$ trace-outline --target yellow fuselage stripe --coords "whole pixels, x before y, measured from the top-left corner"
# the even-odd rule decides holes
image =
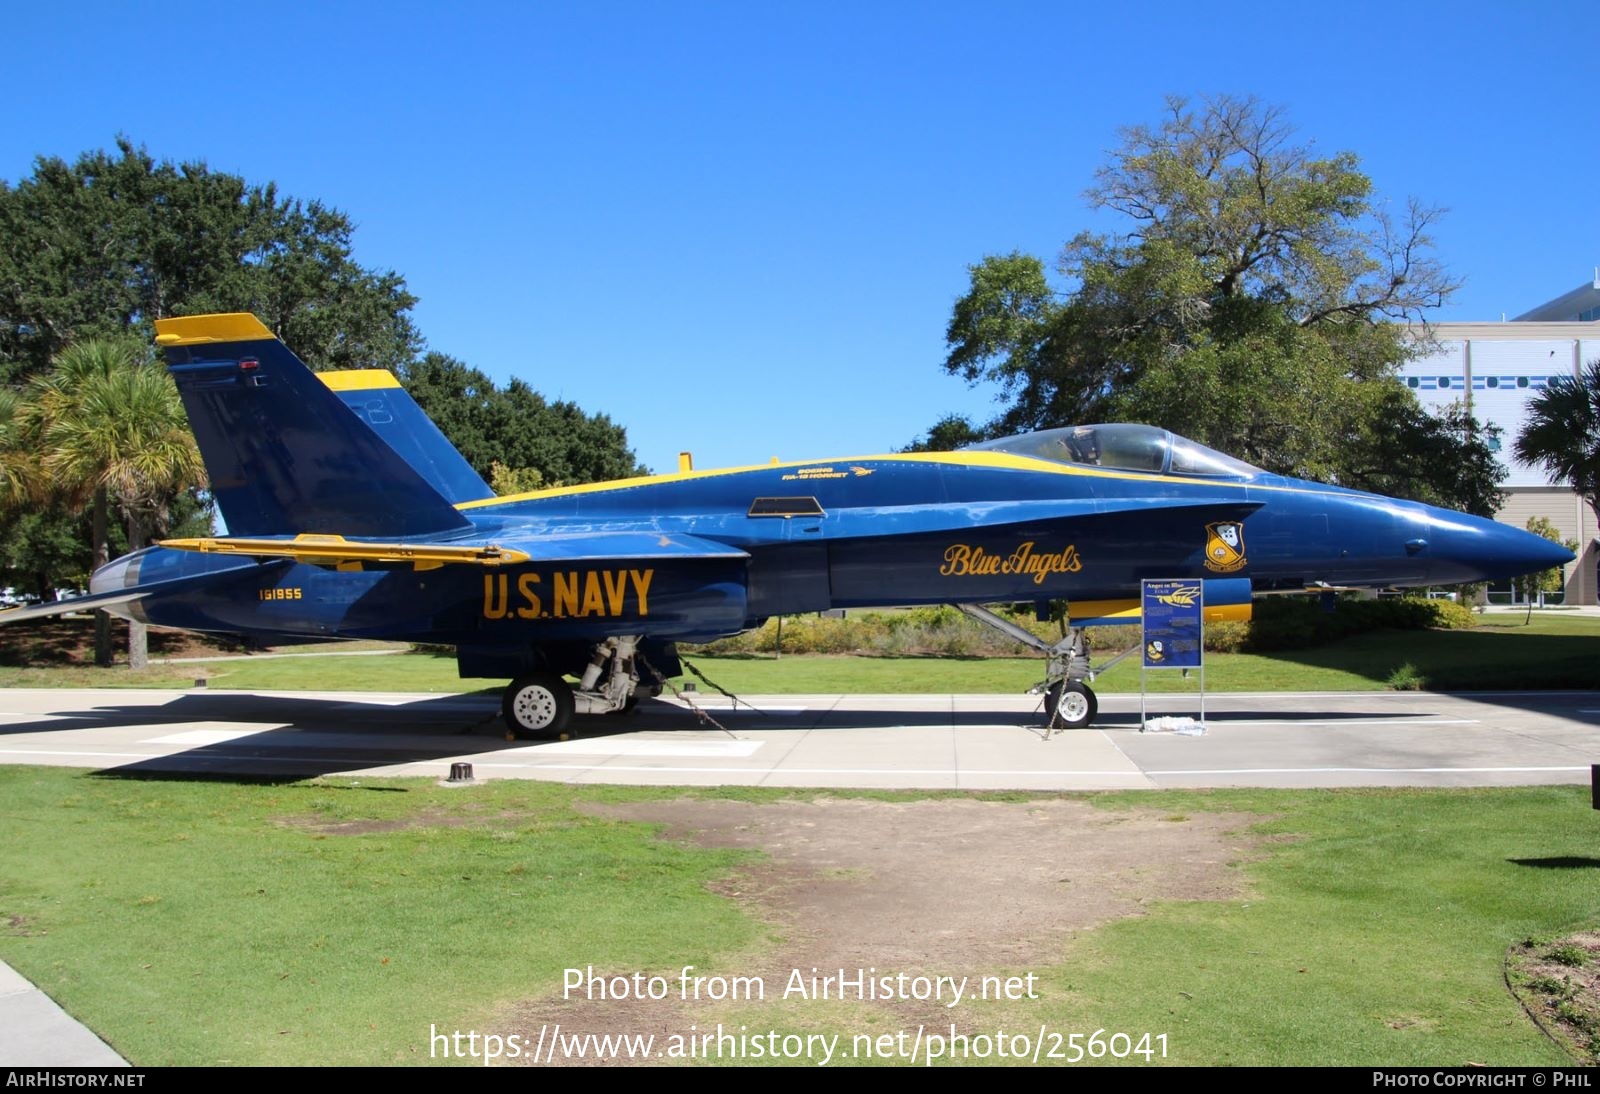
[[[1069,600],[1070,619],[1125,619],[1130,625],[1139,623],[1142,615],[1141,601],[1134,599],[1119,599],[1115,600],[1089,601]],[[1203,620],[1207,623],[1248,621],[1252,618],[1250,602],[1209,606],[1203,608]]]
[[[959,452],[900,453],[733,467],[645,476],[540,490],[457,504],[456,509],[465,510],[530,500],[612,491],[763,471],[867,463],[900,462],[934,463],[954,466],[1012,470],[1146,483],[1173,484],[1196,488],[1255,490],[1285,493],[1319,493],[1335,491],[1317,484],[1302,487],[1202,477],[1177,476],[1075,465],[993,451]]]

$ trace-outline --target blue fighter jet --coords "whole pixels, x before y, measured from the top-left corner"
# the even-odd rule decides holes
[[[1203,580],[1206,619],[1248,619],[1252,594],[1336,588],[1421,586],[1500,579],[1568,563],[1573,555],[1543,538],[1479,517],[1268,473],[1156,427],[1131,424],[1085,425],[1004,438],[952,452],[882,455],[694,471],[686,458],[678,472],[497,497],[385,370],[313,373],[252,314],[161,319],[157,336],[186,407],[228,535],[165,542],[119,558],[94,573],[88,597],[0,614],[0,622],[94,607],[159,626],[263,638],[388,639],[454,646],[462,677],[510,679],[502,704],[509,731],[524,738],[560,735],[574,713],[619,712],[681,671],[674,643],[707,641],[757,626],[769,616],[843,608],[951,603],[1005,629],[981,604],[1067,601],[1071,628],[1050,653],[1047,709],[1055,725],[1087,726],[1097,712],[1083,627],[1137,621],[1141,578]],[[1012,624],[1018,640],[1044,645]]]

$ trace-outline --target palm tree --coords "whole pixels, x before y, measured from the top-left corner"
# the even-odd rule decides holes
[[[1590,362],[1576,379],[1553,381],[1530,402],[1526,422],[1514,444],[1514,454],[1521,462],[1543,466],[1553,483],[1566,482],[1600,514],[1600,359]]]
[[[35,477],[31,446],[26,442],[23,416],[18,394],[14,389],[0,387],[0,507],[8,507],[29,499]]]
[[[177,390],[163,368],[141,361],[133,343],[116,340],[92,340],[71,345],[56,357],[51,371],[33,382],[24,412],[46,491],[71,503],[92,505],[93,564],[97,568],[109,561],[108,523],[113,500],[126,519],[130,550],[143,545],[148,530],[164,522],[168,505],[178,491],[204,482],[203,468]],[[96,664],[111,664],[110,620],[103,612],[96,612]],[[130,664],[141,668],[145,660],[145,628],[135,623],[130,632]]]

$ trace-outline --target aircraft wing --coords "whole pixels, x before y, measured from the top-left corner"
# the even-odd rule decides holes
[[[163,547],[207,553],[239,555],[260,558],[285,558],[312,565],[354,569],[368,563],[383,565],[410,564],[421,570],[449,564],[497,566],[549,561],[574,562],[613,559],[659,558],[664,559],[743,558],[747,552],[715,541],[683,534],[630,531],[604,531],[534,536],[515,532],[502,537],[503,543],[473,544],[454,542],[378,542],[348,539],[337,535],[305,534],[289,538],[212,537],[161,541]]]

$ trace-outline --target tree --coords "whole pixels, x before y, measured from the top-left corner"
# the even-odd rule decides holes
[[[0,387],[0,511],[15,506],[29,496],[35,476],[33,468],[33,454],[23,437],[24,426],[19,398],[16,390]]]
[[[29,441],[43,475],[36,480],[35,493],[91,507],[93,568],[109,562],[111,508],[114,503],[126,521],[128,549],[143,547],[148,531],[164,526],[175,494],[204,480],[203,466],[175,386],[164,369],[142,357],[130,341],[103,339],[76,343],[59,353],[51,372],[34,380],[23,412]],[[97,612],[95,663],[111,664],[109,617]],[[130,663],[137,668],[144,664],[144,627],[135,623],[130,632]]]
[[[1039,258],[1018,253],[989,257],[969,268],[971,286],[955,306],[947,332],[949,373],[999,384],[1008,407],[980,430],[988,437],[1095,420],[1135,420],[1158,424],[1276,472],[1356,484],[1367,452],[1449,447],[1477,474],[1495,470],[1488,444],[1469,420],[1441,429],[1430,425],[1413,396],[1392,377],[1417,346],[1403,324],[1445,301],[1457,285],[1431,255],[1430,231],[1440,212],[1412,201],[1398,218],[1388,213],[1350,152],[1321,157],[1294,139],[1281,111],[1252,99],[1223,96],[1192,105],[1174,97],[1159,128],[1130,127],[1086,194],[1091,207],[1119,215],[1129,226],[1123,234],[1081,233],[1067,243],[1055,268],[1067,287],[1058,291]],[[1494,478],[1469,483],[1415,482],[1403,473],[1387,476],[1402,495],[1463,489],[1446,502],[1480,501],[1493,491]],[[1406,459],[1391,467],[1416,469],[1421,461]]]
[[[1459,402],[1437,413],[1424,410],[1406,389],[1391,383],[1371,385],[1367,391],[1375,397],[1358,442],[1352,445],[1339,462],[1336,476],[1342,485],[1379,494],[1407,497],[1428,504],[1458,509],[1478,516],[1493,517],[1504,503],[1505,493],[1498,486],[1505,473],[1495,454],[1500,428],[1480,425]]]
[[[0,184],[0,382],[45,372],[56,355],[74,340],[132,334],[148,344],[156,318],[221,311],[253,311],[314,367],[396,367],[414,358],[421,342],[408,314],[415,301],[398,274],[363,269],[351,257],[352,225],[346,216],[319,203],[281,197],[273,184],[254,185],[201,164],[158,161],[123,137],[117,143],[118,155],[88,151],[70,165],[57,157],[39,157],[32,175],[11,188]]]
[[[493,459],[540,474],[544,481],[576,483],[635,474],[640,470],[621,427],[566,402],[548,403],[520,381],[501,392],[486,377],[440,354],[417,360],[423,343],[409,316],[415,301],[398,273],[363,268],[351,256],[352,223],[344,214],[320,203],[281,196],[272,183],[255,184],[197,163],[159,161],[124,137],[114,152],[88,151],[71,163],[50,156],[36,159],[32,174],[12,187],[0,180],[0,388],[51,375],[70,346],[130,337],[145,353],[160,317],[251,310],[315,369],[382,368],[422,378],[415,398],[485,476]],[[0,407],[0,568],[23,572],[47,594],[54,579],[106,561],[111,505],[119,506],[133,546],[165,518],[164,507],[183,498],[168,487],[91,490],[75,500],[102,517],[81,563],[61,547],[63,531],[79,516],[61,508],[78,480],[51,484],[38,437],[19,445],[7,443],[11,402]],[[159,432],[171,420],[161,408],[149,426]],[[111,426],[84,418],[85,435]],[[110,656],[104,635],[98,655]],[[23,479],[42,485],[23,490]]]
[[[98,339],[132,337],[145,353],[158,317],[221,311],[253,310],[317,367],[397,367],[414,357],[421,343],[408,314],[414,302],[399,275],[363,269],[351,258],[351,221],[316,201],[302,202],[198,163],[160,161],[121,138],[114,153],[88,151],[72,162],[40,156],[30,176],[11,187],[0,181],[0,384],[16,384],[48,374],[66,346]],[[61,491],[0,489],[0,563],[47,596],[56,582],[78,581],[91,556],[64,551],[63,533],[82,516],[61,509]],[[42,471],[34,447],[8,445],[0,429],[7,479]],[[134,506],[135,526],[157,515]]]
[[[1564,583],[1564,567],[1554,567],[1547,570],[1523,575],[1513,579],[1513,585],[1517,593],[1523,597],[1527,605],[1525,624],[1531,623],[1531,614],[1535,598],[1541,594],[1561,591]],[[1579,546],[1577,540],[1565,539],[1547,518],[1540,516],[1528,518],[1526,525],[1528,531],[1562,545],[1568,550],[1576,553]]]
[[[933,425],[925,435],[918,438],[901,450],[905,452],[930,452],[949,451],[985,440],[983,432],[975,427],[968,418],[950,413]]]
[[[489,484],[496,494],[501,497],[533,492],[565,485],[559,482],[548,482],[537,468],[512,468],[495,459],[491,465]]]
[[[431,353],[399,370],[400,379],[410,395],[486,481],[491,481],[494,463],[519,471],[535,470],[545,484],[576,484],[620,478],[645,473],[627,444],[625,430],[603,415],[589,415],[570,402],[548,402],[521,379],[514,379],[502,390],[486,374],[442,353]]]
[[[63,503],[56,501],[42,504],[0,507],[0,585],[12,586],[42,600],[52,599],[57,588],[86,589],[92,565],[91,529],[87,513],[71,510]]]
[[[1600,515],[1600,358],[1588,363],[1577,378],[1553,381],[1529,402],[1525,423],[1514,444],[1514,454],[1519,461],[1544,467],[1552,483],[1567,483]]]

